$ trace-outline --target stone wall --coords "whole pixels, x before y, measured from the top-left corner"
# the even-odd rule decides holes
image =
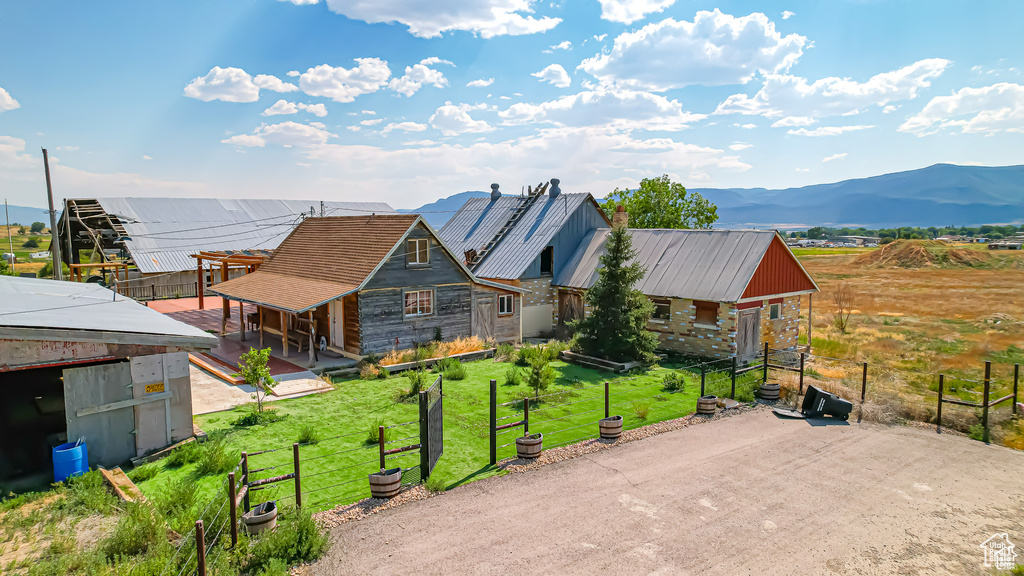
[[[798,343],[800,316],[801,296],[795,296],[782,299],[763,300],[761,311],[761,347],[767,342],[772,349],[786,349],[796,347]],[[780,318],[776,320],[770,320],[770,302],[782,301],[782,306]]]
[[[689,355],[716,358],[727,358],[733,356],[736,351],[737,312],[735,306],[720,302],[718,318],[715,327],[696,324],[696,309],[693,300],[681,299],[672,299],[670,307],[670,319],[663,321],[652,320],[647,327],[659,335],[661,348]]]

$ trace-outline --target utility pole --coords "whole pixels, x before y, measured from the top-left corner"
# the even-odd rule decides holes
[[[58,230],[56,224],[56,213],[54,207],[52,190],[48,160],[48,154],[46,149],[42,148],[49,206],[52,254],[51,255],[53,263],[53,278],[57,280],[63,280],[61,252],[59,236]]]
[[[14,259],[15,261],[13,246],[13,242],[11,234],[9,217],[8,204],[5,197],[5,216],[7,224],[7,228],[9,240],[9,244],[11,257],[11,268],[12,274],[14,271]]]

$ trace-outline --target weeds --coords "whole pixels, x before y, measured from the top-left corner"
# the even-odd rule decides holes
[[[318,528],[309,510],[302,510],[283,514],[278,528],[255,539],[249,540],[246,554],[242,555],[238,562],[242,572],[250,574],[267,574],[269,569],[279,569],[282,564],[286,566],[316,560],[326,551],[329,544],[329,535]]]
[[[113,532],[102,545],[101,549],[106,558],[111,559],[127,556],[135,556],[145,554],[152,548],[158,546],[161,540],[166,541],[166,532],[161,526],[158,516],[147,505],[135,503],[126,503],[126,513],[118,522]]]
[[[247,427],[259,425],[268,425],[283,420],[287,416],[278,413],[269,407],[260,412],[254,405],[250,404],[250,411],[231,422],[232,426],[241,427]]]
[[[424,481],[424,487],[428,490],[432,492],[444,492],[446,489],[446,482],[439,476],[434,475],[429,477],[425,483]]]
[[[374,419],[370,426],[366,443],[369,444],[377,444],[380,440],[380,428],[384,426],[384,432],[385,440],[387,440],[387,436],[386,419],[382,416]]]
[[[514,345],[507,343],[502,343],[497,346],[495,354],[495,361],[509,362],[515,357],[516,351]]]
[[[636,416],[641,420],[647,420],[650,410],[650,402],[645,400],[635,400],[631,402],[631,406]]]
[[[196,476],[216,475],[229,472],[233,470],[239,461],[237,457],[229,453],[226,443],[222,440],[206,442],[201,452],[201,456],[197,463],[195,471]]]
[[[321,439],[321,435],[315,426],[308,424],[304,425],[297,440],[298,444],[317,444]]]
[[[144,482],[158,475],[160,471],[159,467],[155,464],[146,464],[133,469],[129,472],[127,474],[132,481],[137,484],[137,483]]]
[[[514,365],[510,365],[506,370],[504,374],[504,380],[503,385],[508,386],[519,386],[522,382],[522,374],[520,369]]]
[[[673,393],[685,391],[685,377],[680,371],[671,371],[664,376],[662,384],[662,389],[667,392],[671,392]]]
[[[169,468],[175,468],[183,466],[186,464],[197,462],[202,456],[202,448],[197,441],[192,441],[186,443],[171,451],[169,455],[164,460],[164,465]]]

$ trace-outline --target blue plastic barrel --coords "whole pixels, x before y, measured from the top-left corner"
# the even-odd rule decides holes
[[[86,443],[83,442],[76,445],[76,443],[66,443],[53,448],[52,455],[53,461],[55,482],[61,482],[70,477],[80,475],[89,471]]]

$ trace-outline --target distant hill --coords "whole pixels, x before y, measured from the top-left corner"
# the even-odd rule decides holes
[[[471,198],[485,197],[489,196],[490,192],[474,191],[466,191],[441,199],[414,209],[396,209],[401,213],[419,213],[423,215],[425,220],[433,227],[438,230]]]
[[[42,222],[49,228],[49,217],[48,210],[44,208],[36,208],[12,205],[8,205],[9,220],[12,225],[16,223],[22,225],[29,226],[34,222]],[[0,204],[0,225],[6,225],[5,216],[3,212],[3,206]]]
[[[840,182],[777,190],[765,189],[725,189],[691,188],[718,205],[719,221],[715,227],[774,227],[781,228],[818,225],[879,227],[948,225],[967,226],[998,223],[1015,223],[1024,221],[1024,166],[986,167],[937,164],[926,168]]]

